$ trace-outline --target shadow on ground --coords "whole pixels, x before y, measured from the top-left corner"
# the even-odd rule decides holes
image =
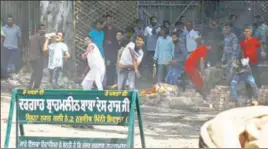
[[[144,106],[142,109],[143,124],[144,126],[145,137],[151,137],[155,139],[159,139],[163,140],[183,138],[184,139],[197,139],[199,135],[199,130],[202,125],[208,120],[212,118],[216,115],[216,112],[203,112],[201,113],[182,110],[168,109],[164,109],[160,107],[156,107]],[[127,134],[127,127],[124,129],[109,129],[106,127],[95,127],[92,131],[101,132],[114,133],[123,134]],[[137,116],[135,126],[136,126],[135,135],[140,135],[138,127]],[[82,128],[73,128],[76,129],[84,129]]]

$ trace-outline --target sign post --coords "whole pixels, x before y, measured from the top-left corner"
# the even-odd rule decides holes
[[[12,98],[10,104],[10,108],[6,133],[5,143],[4,147],[8,148],[10,137],[13,113],[16,106],[16,147],[19,148],[134,148],[135,108],[137,113],[142,147],[145,148],[145,140],[144,136],[139,97],[137,91],[96,91],[74,90],[38,90],[14,89],[12,92]],[[26,124],[78,124],[95,125],[118,126],[128,126],[128,134],[127,138],[88,138],[54,137],[48,137],[26,136],[23,127]]]

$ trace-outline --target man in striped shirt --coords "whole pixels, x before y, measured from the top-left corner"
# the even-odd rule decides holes
[[[222,62],[223,64],[227,64],[225,74],[227,77],[228,84],[229,84],[233,76],[232,63],[233,61],[239,57],[240,52],[239,48],[240,49],[238,38],[236,36],[232,31],[232,24],[231,22],[227,22],[224,26],[224,36],[225,34],[224,43],[224,47],[223,51]]]

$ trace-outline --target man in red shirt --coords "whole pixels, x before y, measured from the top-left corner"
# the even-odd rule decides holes
[[[253,75],[254,79],[255,78],[257,86],[260,88],[261,87],[260,76],[258,65],[259,61],[258,56],[258,49],[261,49],[261,56],[265,56],[266,55],[258,39],[253,37],[252,36],[252,31],[250,27],[246,27],[245,29],[244,27],[244,35],[245,39],[241,40],[240,44],[242,49],[243,55],[243,57],[247,58],[248,56],[250,65]],[[251,95],[250,86],[247,84],[246,83],[246,87],[248,91],[249,95],[250,97]]]
[[[204,72],[205,64],[205,59],[207,56],[208,50],[212,49],[211,48],[204,45],[203,41],[199,36],[196,40],[197,44],[197,48],[187,59],[185,63],[185,72],[189,78],[195,86],[197,92],[201,94],[204,100],[208,100],[206,98],[203,82],[203,78],[205,74]],[[200,66],[200,72],[198,69]]]

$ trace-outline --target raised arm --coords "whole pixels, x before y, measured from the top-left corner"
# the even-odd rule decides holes
[[[43,53],[46,54],[48,53],[48,45],[50,38],[46,38],[43,48]]]

